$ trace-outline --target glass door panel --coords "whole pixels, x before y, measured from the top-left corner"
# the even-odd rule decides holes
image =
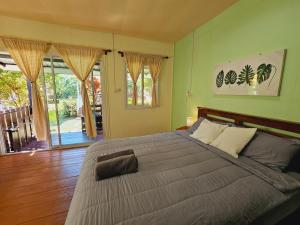
[[[44,86],[46,91],[44,92],[45,94],[45,102],[47,105],[46,110],[47,108],[48,118],[48,124],[50,135],[50,144],[53,145],[60,143],[58,135],[54,135],[59,133],[59,129],[57,121],[58,118],[56,112],[56,102],[54,89],[55,85],[54,77],[53,77],[50,69],[44,67]]]
[[[89,97],[91,106],[94,113],[96,125],[97,133],[98,134],[97,139],[102,138],[103,131],[102,116],[102,99],[100,70],[97,70],[97,66],[92,72],[90,78],[89,76],[88,89]]]
[[[52,58],[47,68],[47,62],[44,63],[44,70],[46,86],[49,122],[52,146],[81,144],[102,139],[102,133],[99,129],[99,136],[96,138],[89,138],[86,133],[84,119],[82,110],[81,83],[77,78],[62,60],[57,58]],[[100,91],[97,78],[93,78],[94,70],[88,79],[87,85],[91,106],[95,114],[95,104],[94,104],[96,93]],[[98,71],[100,81],[100,71],[94,68],[96,75]],[[101,125],[102,123],[102,116],[101,118]],[[95,119],[97,118],[96,114]]]
[[[63,145],[79,143],[82,143],[90,141],[84,132],[82,128],[83,117],[82,110],[82,99],[80,93],[80,82],[73,74],[67,73],[60,73],[57,70],[55,73],[56,90],[57,102],[58,102],[57,107],[59,118],[60,133],[61,139],[61,144]]]
[[[47,104],[48,116],[49,129],[51,141],[51,145],[59,145],[61,144],[60,135],[58,135],[60,132],[59,121],[59,117],[58,113],[56,109],[57,109],[56,88],[55,77],[53,71],[54,73],[54,69],[52,66],[52,58],[46,58],[43,63],[44,71],[44,78],[46,93],[46,100]]]

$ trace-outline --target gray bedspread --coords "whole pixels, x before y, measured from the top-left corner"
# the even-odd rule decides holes
[[[188,137],[188,132],[166,133],[139,137],[100,142],[89,147],[75,190],[65,225],[164,225],[223,225],[248,224],[266,212],[290,199],[293,195],[299,191],[300,182],[289,175],[272,170],[246,157],[235,159],[212,147]],[[103,153],[109,153],[119,151],[132,148],[139,159],[139,169],[137,173],[120,176],[101,181],[95,181],[94,169],[97,156]]]

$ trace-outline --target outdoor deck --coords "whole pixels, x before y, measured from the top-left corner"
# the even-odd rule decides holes
[[[29,108],[28,106],[12,109],[0,112],[0,144],[1,150],[3,147],[2,154],[13,152],[37,150],[49,149],[49,144],[45,141],[37,141],[33,134],[33,126]],[[59,139],[59,135],[55,126],[51,127],[51,139],[53,147],[60,145],[70,145],[81,144],[91,142],[99,141],[103,140],[103,131],[101,130],[102,126],[98,128],[97,132],[98,136],[95,138],[89,138],[81,129],[82,126],[81,117],[73,117],[61,122],[60,127],[60,142]]]
[[[83,143],[99,141],[103,140],[103,136],[101,131],[97,137],[92,139],[88,137],[85,133],[79,132],[68,132],[66,133],[62,133],[61,136],[61,141],[62,145],[82,144]],[[27,145],[23,146],[21,151],[41,150],[42,149],[49,149],[49,147],[46,141],[37,141],[36,139],[32,139]],[[52,135],[52,145],[55,146],[59,145],[59,138],[57,133],[53,134]]]
[[[67,145],[79,143],[79,144],[82,143],[90,142],[99,141],[103,140],[103,136],[101,131],[100,134],[98,134],[96,138],[89,138],[85,133],[79,132],[64,132],[66,133],[61,133],[61,141],[62,145]],[[52,134],[52,145],[59,145],[59,138],[58,134]]]
[[[21,150],[23,146],[30,144],[34,138],[32,130],[32,120],[29,107],[27,105],[22,107],[16,108],[0,111],[0,135],[1,153],[13,151],[17,151]]]

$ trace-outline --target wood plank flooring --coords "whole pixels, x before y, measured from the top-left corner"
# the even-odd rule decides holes
[[[47,151],[37,152],[32,156],[28,153],[0,157],[0,225],[63,225],[65,221],[83,160],[86,153],[85,148],[80,149]],[[277,225],[294,225],[298,224],[300,215],[300,209],[288,218]]]
[[[5,156],[0,157],[0,225],[63,225],[66,217],[73,194],[76,183],[85,154],[85,148],[79,149],[36,152],[32,156],[30,153]]]

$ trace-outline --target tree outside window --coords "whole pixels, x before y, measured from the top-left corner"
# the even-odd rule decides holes
[[[152,98],[152,88],[153,82],[151,76],[150,70],[148,65],[143,65],[142,71],[139,76],[137,83],[137,87],[138,91],[137,96],[137,104],[135,104],[139,107],[149,107],[151,106]],[[129,106],[133,106],[133,81],[129,73],[127,68],[126,67],[126,71],[127,99],[127,105]]]
[[[1,102],[0,104],[4,105],[6,107],[20,107],[26,104],[28,105],[28,96],[27,81],[21,72],[15,71],[6,71],[2,69],[0,69],[0,96]]]

